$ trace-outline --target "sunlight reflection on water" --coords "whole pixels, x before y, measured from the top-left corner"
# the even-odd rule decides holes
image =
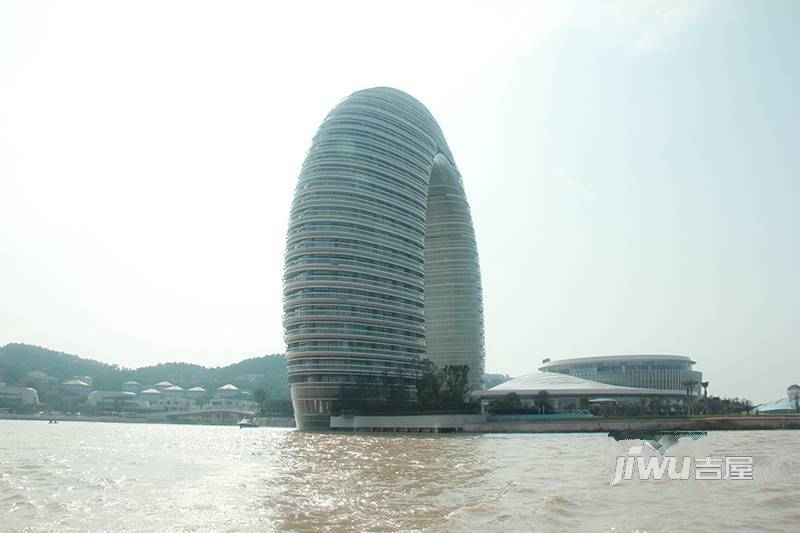
[[[698,456],[728,454],[756,456],[755,481],[629,481],[610,487],[616,456],[625,452],[625,446],[601,434],[535,435],[433,435],[304,433],[286,429],[90,423],[63,423],[55,426],[40,422],[0,421],[0,516],[6,517],[2,530],[234,531],[252,528],[263,530],[514,530],[565,530],[667,531],[677,529],[704,530],[719,528],[797,530],[800,520],[800,432],[716,432],[695,443],[681,441],[682,453]]]

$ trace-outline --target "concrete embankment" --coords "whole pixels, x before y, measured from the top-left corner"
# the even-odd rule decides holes
[[[604,418],[573,420],[531,421],[488,421],[464,424],[462,428],[463,432],[492,433],[559,433],[623,431],[627,430],[640,431],[692,431],[800,429],[800,416],[734,416],[728,417],[624,419]]]
[[[644,418],[611,418],[593,417],[589,418],[527,417],[495,417],[484,415],[441,415],[371,415],[361,416],[357,415],[335,416],[331,418],[331,429],[335,431],[390,432],[406,432],[410,433],[427,432],[510,433],[579,433],[625,431],[692,431],[749,430],[800,429],[800,416],[744,416]]]

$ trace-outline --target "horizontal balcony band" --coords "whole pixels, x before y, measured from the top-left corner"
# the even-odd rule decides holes
[[[343,245],[338,247],[313,245],[305,246],[298,246],[286,251],[285,256],[286,261],[288,261],[313,254],[321,255],[329,253],[339,255],[350,255],[356,258],[390,261],[394,262],[399,266],[413,270],[417,270],[424,275],[422,269],[422,265],[424,260],[421,255],[415,256],[414,259],[396,254],[392,255],[385,253],[382,254],[378,251],[370,251],[352,247],[356,245],[348,243],[343,243]]]
[[[339,357],[343,356],[382,359],[388,358],[400,361],[413,360],[421,359],[425,354],[424,350],[418,350],[402,352],[368,349],[359,350],[348,348],[336,351],[327,347],[323,349],[311,350],[305,347],[299,348],[294,348],[286,347],[286,353],[287,361],[295,357]]]
[[[395,281],[394,283],[368,280],[364,280],[347,276],[336,276],[296,275],[292,278],[284,281],[284,285],[287,290],[302,288],[323,286],[332,288],[345,287],[362,288],[376,292],[393,291],[399,292],[407,298],[412,298],[416,299],[416,294],[423,298],[424,290],[423,284],[407,283]]]
[[[304,323],[311,323],[327,321],[367,324],[383,326],[400,324],[409,331],[425,334],[425,326],[424,322],[409,321],[391,317],[380,317],[349,314],[302,314],[304,315],[287,316],[285,315],[283,321],[284,327]]]
[[[408,307],[398,311],[398,306],[393,303],[366,301],[362,300],[350,302],[343,302],[341,298],[317,297],[310,297],[308,298],[297,298],[288,303],[284,300],[284,313],[287,314],[301,306],[310,305],[327,305],[331,306],[346,305],[356,306],[385,311],[392,311],[409,315],[424,319],[424,312],[422,307],[416,306]]]
[[[310,332],[308,333],[288,333],[284,334],[287,344],[291,343],[307,341],[328,341],[332,340],[351,341],[370,343],[391,345],[400,348],[408,348],[425,351],[425,340],[424,336],[420,338],[408,337],[394,337],[378,333],[372,334],[361,334],[341,332]]]
[[[337,279],[333,280],[324,281],[313,281],[315,280],[292,282],[286,282],[284,286],[284,299],[289,299],[292,291],[307,289],[332,289],[359,290],[381,296],[387,296],[399,298],[406,301],[397,301],[396,303],[400,305],[409,305],[422,304],[424,296],[423,292],[417,290],[400,288],[394,289],[378,285],[341,280]],[[352,295],[345,295],[348,299],[351,297],[356,300],[363,295],[356,294]],[[365,298],[376,298],[368,294],[364,294]]]
[[[303,230],[287,236],[287,251],[292,243],[299,240],[313,238],[344,239],[362,243],[385,247],[396,251],[400,254],[406,254],[421,261],[423,260],[423,246],[418,247],[405,243],[388,239],[382,239],[378,236],[340,230],[333,231],[311,230]]]
[[[387,232],[383,235],[372,232],[361,231],[340,226],[334,226],[329,228],[319,228],[319,227],[295,229],[288,233],[288,240],[296,240],[300,238],[305,238],[316,237],[350,239],[354,241],[371,242],[378,245],[393,248],[414,256],[423,254],[424,246],[423,241],[418,242],[415,240],[398,238]]]
[[[289,276],[302,271],[316,270],[345,269],[348,271],[383,277],[390,276],[397,281],[406,282],[407,279],[414,280],[424,280],[424,274],[421,272],[413,271],[401,267],[393,268],[388,266],[376,265],[360,262],[355,258],[344,259],[338,258],[325,259],[317,257],[309,257],[305,258],[302,256],[293,261],[287,261],[284,271],[284,279]]]

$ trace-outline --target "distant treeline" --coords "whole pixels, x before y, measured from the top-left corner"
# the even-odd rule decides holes
[[[0,348],[0,380],[11,384],[27,382],[27,374],[32,371],[41,371],[61,382],[76,376],[90,376],[93,380],[92,388],[98,390],[119,390],[125,381],[134,380],[146,386],[165,380],[185,388],[199,385],[211,391],[224,384],[231,383],[245,390],[263,388],[270,399],[286,399],[290,398],[285,355],[279,354],[250,358],[228,366],[211,368],[189,363],[166,363],[134,369],[127,368],[31,345],[12,343]]]

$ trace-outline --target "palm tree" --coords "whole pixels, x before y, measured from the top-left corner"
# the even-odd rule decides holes
[[[704,393],[703,394],[705,413],[707,416],[709,413],[709,408],[708,401],[707,390],[709,383],[709,381],[704,381],[700,383],[703,388]]]
[[[691,394],[694,388],[698,384],[698,380],[690,379],[683,383],[686,391],[687,409],[687,415],[693,415],[694,413],[693,399]]]
[[[796,411],[800,413],[800,385],[795,384],[788,387],[787,391],[787,395],[790,400],[793,401]]]

